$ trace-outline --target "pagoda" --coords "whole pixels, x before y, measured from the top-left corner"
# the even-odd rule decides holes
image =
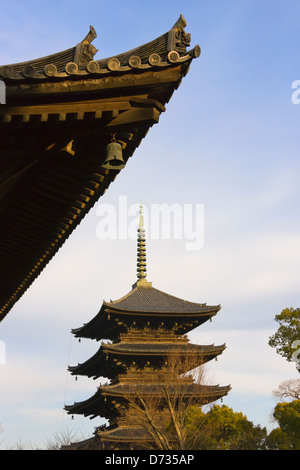
[[[64,407],[70,415],[80,414],[92,418],[100,417],[105,418],[110,424],[96,428],[94,437],[82,442],[72,444],[69,449],[84,449],[91,448],[115,450],[161,448],[150,427],[146,427],[136,403],[148,403],[157,400],[156,421],[162,428],[170,423],[170,414],[164,398],[167,389],[170,399],[178,397],[183,401],[203,406],[221,398],[229,392],[230,386],[213,386],[196,383],[191,375],[186,374],[190,369],[201,365],[215,358],[223,352],[225,345],[202,345],[190,344],[186,334],[214,317],[221,307],[191,302],[175,297],[155,288],[147,280],[146,253],[146,244],[142,205],[139,220],[137,247],[137,280],[128,294],[116,301],[104,302],[99,312],[91,321],[79,328],[71,331],[76,338],[87,338],[97,340],[103,340],[97,352],[85,362],[69,368],[70,373],[75,376],[82,375],[96,379],[104,377],[110,380],[107,384],[100,385],[93,397]]]

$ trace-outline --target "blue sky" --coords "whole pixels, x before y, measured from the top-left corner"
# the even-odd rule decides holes
[[[184,240],[147,239],[148,277],[155,287],[188,300],[222,305],[222,309],[214,321],[190,333],[191,341],[201,344],[227,344],[227,348],[218,361],[210,364],[207,372],[213,383],[232,384],[232,390],[223,402],[237,411],[241,411],[256,424],[271,428],[270,415],[275,404],[272,393],[282,380],[299,377],[294,364],[288,363],[268,347],[268,337],[278,329],[273,317],[285,307],[299,307],[300,264],[299,177],[299,130],[300,106],[292,103],[292,82],[300,79],[298,46],[300,37],[300,2],[291,0],[163,1],[91,1],[86,4],[80,1],[0,1],[0,65],[33,59],[71,47],[81,41],[92,23],[99,35],[93,43],[99,49],[96,58],[108,57],[133,48],[158,36],[170,29],[181,13],[186,18],[193,45],[200,44],[202,52],[173,96],[158,124],[152,128],[123,171],[46,269],[0,325],[0,340],[6,349],[6,362],[0,365],[0,447],[6,449],[21,438],[41,446],[54,433],[66,428],[82,430],[83,436],[88,436],[101,421],[77,417],[73,422],[63,410],[64,405],[90,397],[96,390],[97,382],[80,378],[77,382],[66,372],[67,366],[84,361],[96,351],[99,345],[86,340],[80,344],[70,335],[70,330],[88,321],[98,312],[103,300],[116,299],[127,293],[135,281],[136,244],[133,239],[100,240],[97,235],[100,202],[120,208],[120,197],[125,198],[129,207],[142,201],[147,209],[156,204],[204,205],[204,243],[201,250],[187,251]]]

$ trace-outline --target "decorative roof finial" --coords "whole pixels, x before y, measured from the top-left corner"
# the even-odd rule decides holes
[[[137,276],[139,280],[145,279],[145,281],[147,276],[146,261],[146,245],[145,232],[144,223],[143,208],[143,204],[140,204],[139,219],[139,224],[137,242]]]

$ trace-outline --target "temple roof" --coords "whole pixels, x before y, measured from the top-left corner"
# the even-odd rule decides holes
[[[217,399],[225,394],[230,390],[230,386],[221,387],[217,385],[210,386],[193,383],[166,383],[164,379],[162,383],[120,383],[104,385],[100,385],[100,389],[104,395],[109,396],[121,397],[125,396],[126,397],[140,395],[144,397],[149,396],[163,396],[162,390],[167,389],[171,396],[181,396],[185,398],[191,397],[196,399],[203,398],[205,404]]]
[[[150,342],[136,343],[122,343],[122,342],[115,344],[103,344],[103,351],[105,354],[109,353],[119,355],[133,355],[140,354],[148,356],[157,355],[167,355],[171,352],[176,354],[193,355],[195,354],[200,355],[215,355],[221,352],[225,349],[225,345],[218,346],[210,345],[205,346],[193,344],[159,343],[155,343],[148,341]]]
[[[124,343],[120,342],[115,344],[103,344],[93,356],[83,363],[68,368],[72,375],[84,375],[95,378],[106,377],[110,379],[115,377],[120,373],[124,373],[126,369],[120,364],[116,364],[112,359],[122,356],[122,360],[134,360],[136,363],[154,358],[163,362],[171,351],[176,353],[185,355],[189,354],[192,356],[196,354],[201,357],[203,363],[206,363],[222,353],[225,348],[225,344],[217,346],[213,345],[178,344],[154,343],[149,342],[139,343]]]
[[[0,321],[6,315],[43,270],[123,168],[152,126],[157,123],[166,105],[188,71],[193,58],[199,56],[199,46],[187,52],[190,36],[184,31],[185,21],[181,16],[177,23],[166,33],[143,46],[107,59],[93,60],[97,49],[90,43],[97,37],[93,28],[79,44],[67,50],[39,59],[0,67],[0,79],[6,83],[6,104],[0,105],[0,128],[1,150],[0,175]],[[113,138],[122,148],[122,164],[113,167],[106,164],[105,149]]]
[[[88,439],[81,441],[62,446],[61,450],[102,450],[106,448],[103,446],[103,442],[116,442],[116,444],[120,441],[131,444],[136,441],[141,442],[148,442],[154,440],[144,427],[136,425],[130,426],[123,425],[117,426],[114,425],[110,426],[103,425],[96,428],[94,436]],[[120,449],[117,447],[118,451]]]
[[[63,80],[79,76],[86,77],[91,75],[98,76],[105,76],[113,72],[122,73],[129,72],[133,70],[144,71],[155,68],[163,68],[175,63],[183,63],[200,55],[200,49],[199,44],[187,52],[187,48],[190,44],[191,35],[185,32],[186,22],[182,14],[171,30],[146,44],[108,58],[96,59],[94,57],[98,51],[91,43],[98,36],[92,25],[88,34],[79,44],[61,52],[44,57],[20,63],[0,66],[0,77],[7,82],[18,81],[25,82],[31,80],[39,81],[53,79]]]
[[[104,440],[113,441],[120,441],[131,442],[132,440],[137,441],[148,441],[153,439],[144,427],[136,425],[128,426],[123,425],[116,427],[109,429],[110,428],[105,429],[101,429],[101,428],[97,430],[97,435],[100,439]]]
[[[169,314],[177,314],[181,315],[188,314],[198,314],[215,312],[220,309],[220,305],[214,306],[208,306],[205,304],[192,302],[173,296],[153,287],[150,283],[138,285],[132,289],[128,294],[116,301],[103,302],[103,305],[109,307],[110,311],[150,313]]]
[[[103,442],[114,442],[118,443],[119,441],[132,444],[132,442],[148,442],[153,440],[153,439],[146,429],[141,426],[128,426],[124,425],[120,426],[105,426],[105,425],[97,428],[94,436],[88,439],[81,441],[62,446],[61,450],[102,450],[106,448],[103,446]]]
[[[100,438],[97,435],[90,438],[80,441],[64,445],[61,446],[61,450],[101,450],[103,449]]]
[[[120,365],[116,365],[113,361],[111,357],[107,357],[103,350],[102,345],[95,354],[86,361],[75,366],[69,366],[68,369],[71,374],[76,376],[79,375],[84,375],[88,377],[92,377],[96,379],[100,377],[105,377],[109,379],[115,378],[119,373],[124,373],[126,369]]]
[[[217,314],[221,307],[220,305],[210,306],[205,304],[186,301],[166,293],[151,286],[140,285],[138,283],[130,292],[119,300],[108,302],[104,301],[99,313],[89,322],[79,328],[73,329],[72,332],[76,337],[87,337],[93,339],[116,339],[120,333],[127,331],[130,326],[134,323],[142,325],[150,324],[154,327],[164,323],[166,328],[171,327],[175,334],[184,334],[207,321]]]
[[[129,396],[137,397],[135,396],[152,397],[163,396],[163,390],[166,386],[166,383],[156,384],[118,384],[101,386],[93,396],[86,400],[81,402],[76,402],[72,405],[66,405],[65,408],[68,414],[80,414],[86,416],[90,416],[91,420],[99,416],[108,419],[114,418],[118,413],[115,408],[115,400],[119,401],[123,398],[128,400]],[[208,404],[221,398],[229,393],[231,386],[209,386],[194,384],[172,386],[170,385],[169,391],[170,395],[176,394],[176,396],[181,396],[188,400],[191,396],[191,399],[200,406],[201,405]]]

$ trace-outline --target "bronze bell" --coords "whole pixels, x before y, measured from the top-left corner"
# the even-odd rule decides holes
[[[125,165],[122,154],[122,146],[117,141],[116,143],[115,139],[107,145],[106,150],[106,155],[103,167],[111,169],[119,169],[124,168]]]

